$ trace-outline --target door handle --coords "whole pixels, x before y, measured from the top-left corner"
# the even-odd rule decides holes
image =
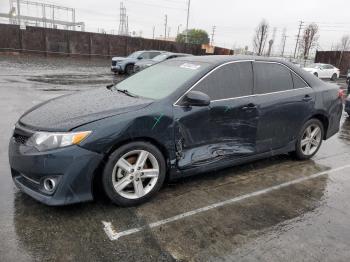
[[[250,110],[258,108],[257,107],[255,104],[251,103],[249,104],[248,104],[242,107],[241,109],[244,110]]]
[[[312,97],[309,95],[305,95],[305,96],[302,100],[306,102],[308,102],[312,100]]]

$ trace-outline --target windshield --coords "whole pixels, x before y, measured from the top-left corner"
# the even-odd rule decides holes
[[[209,67],[209,64],[205,63],[168,60],[165,62],[152,66],[128,78],[116,85],[119,90],[126,90],[130,93],[139,96],[154,99],[161,99],[171,94],[182,85],[197,75],[199,75]]]
[[[156,62],[160,62],[166,60],[168,56],[167,54],[161,54],[157,56],[152,59],[152,60]]]
[[[137,52],[132,53],[127,57],[130,58],[137,58],[142,52],[141,51],[137,51]]]

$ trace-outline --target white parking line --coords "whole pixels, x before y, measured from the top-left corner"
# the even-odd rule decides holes
[[[335,172],[348,168],[350,168],[350,164],[336,168],[321,172],[305,177],[303,177],[287,182],[258,191],[250,193],[230,199],[190,211],[171,217],[148,224],[144,226],[134,228],[120,232],[116,232],[113,228],[112,224],[109,222],[102,221],[104,226],[104,230],[111,241],[116,240],[121,237],[133,234],[144,230],[148,228],[153,228],[191,216],[200,213],[216,208],[231,204],[246,199],[264,194],[292,185],[296,184],[318,177]]]

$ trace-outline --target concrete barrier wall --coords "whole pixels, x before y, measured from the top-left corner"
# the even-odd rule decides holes
[[[350,68],[350,51],[345,51],[344,50],[343,55],[341,51],[316,51],[315,63],[322,63],[331,64],[336,67],[340,69],[342,75],[345,75]]]
[[[91,56],[99,56],[103,57],[118,56],[125,56],[137,50],[148,50],[152,49],[186,53],[197,55],[203,55],[205,52],[200,45],[182,44],[174,42],[140,38],[103,34],[84,32],[64,30],[44,28],[40,27],[28,27],[24,30],[20,29],[18,25],[0,24],[0,51],[14,52],[43,53],[47,55]],[[231,54],[232,50],[215,47],[215,54]]]

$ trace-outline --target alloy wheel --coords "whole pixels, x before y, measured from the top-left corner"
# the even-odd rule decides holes
[[[133,150],[123,155],[116,163],[113,169],[112,178],[112,183],[115,191],[121,196],[128,199],[138,199],[143,197],[149,193],[155,186],[159,177],[160,170],[158,161],[153,154],[145,150]]]
[[[321,129],[318,125],[314,124],[312,124],[307,127],[304,132],[300,144],[302,153],[306,156],[309,156],[314,154],[318,149],[322,140],[322,134]]]

